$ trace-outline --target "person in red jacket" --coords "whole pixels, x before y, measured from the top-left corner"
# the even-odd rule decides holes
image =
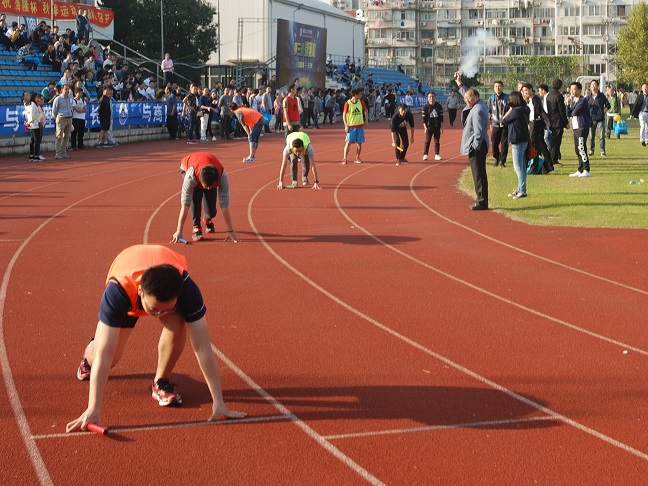
[[[205,228],[207,233],[216,233],[213,219],[217,214],[216,203],[217,194],[223,218],[227,227],[226,241],[230,240],[238,242],[236,234],[233,229],[229,208],[229,184],[227,174],[219,160],[213,154],[205,152],[196,152],[182,158],[180,166],[180,172],[183,177],[183,182],[181,194],[181,207],[176,231],[172,237],[171,243],[176,243],[182,239],[183,228],[190,208],[193,222],[192,240],[197,241],[203,239],[201,211],[201,202],[205,210]]]
[[[250,155],[242,160],[245,162],[256,162],[255,156],[258,146],[258,142],[265,122],[262,114],[255,110],[242,106],[240,107],[235,103],[230,104],[230,108],[245,132],[247,133],[250,147]]]
[[[246,413],[229,410],[223,399],[219,368],[212,349],[205,316],[206,310],[200,290],[188,274],[186,258],[162,245],[136,245],[125,249],[114,260],[107,276],[106,287],[100,305],[99,320],[93,340],[87,346],[77,372],[77,378],[82,381],[90,380],[88,408],[76,419],[67,424],[66,431],[86,430],[89,422],[102,426],[100,412],[105,388],[111,368],[116,366],[122,356],[129,338],[139,317],[150,315],[158,318],[163,327],[158,346],[158,360],[157,369],[153,383],[150,387],[153,399],[161,406],[181,405],[182,400],[175,385],[169,381],[170,375],[182,353],[187,333],[212,396],[213,403],[209,421],[222,417],[229,418],[242,418]]]

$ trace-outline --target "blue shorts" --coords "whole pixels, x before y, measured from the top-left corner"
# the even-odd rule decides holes
[[[346,135],[346,142],[353,143],[365,143],[364,131],[364,127],[359,128],[349,128],[348,132]]]

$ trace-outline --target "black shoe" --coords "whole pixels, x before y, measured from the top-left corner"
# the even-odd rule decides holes
[[[469,207],[472,210],[487,210],[488,208],[488,206],[483,204],[477,203],[475,203]]]
[[[506,168],[505,163],[505,162],[500,162],[500,167],[504,168],[505,166]]]

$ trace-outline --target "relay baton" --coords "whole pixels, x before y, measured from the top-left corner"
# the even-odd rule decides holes
[[[98,425],[94,423],[91,422],[87,424],[87,430],[88,430],[100,435],[108,435],[108,428],[103,426]]]
[[[188,244],[187,240],[186,240],[183,238],[178,238],[177,241],[181,243],[186,245],[187,244]]]

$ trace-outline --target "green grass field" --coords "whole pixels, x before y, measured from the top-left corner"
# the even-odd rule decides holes
[[[537,225],[614,228],[648,228],[648,146],[642,146],[639,141],[639,122],[635,120],[626,121],[629,134],[617,139],[613,136],[606,140],[607,157],[601,157],[597,138],[595,145],[594,155],[590,156],[591,178],[572,178],[567,175],[577,170],[578,164],[574,150],[572,130],[565,130],[561,147],[563,165],[556,165],[555,171],[547,175],[529,175],[527,181],[527,198],[513,200],[506,196],[517,188],[517,181],[509,149],[506,168],[492,167],[493,157],[488,157],[489,206],[513,219]],[[462,175],[460,182],[461,190],[474,197],[472,178],[469,167]],[[627,108],[623,115],[623,121],[628,118]]]

